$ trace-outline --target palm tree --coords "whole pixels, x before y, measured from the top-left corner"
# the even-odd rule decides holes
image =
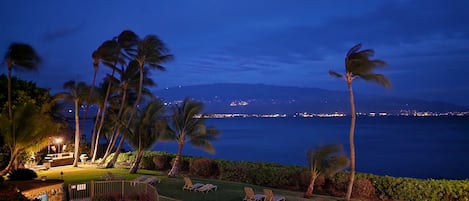
[[[14,129],[15,125],[13,114],[12,102],[11,97],[11,84],[12,72],[14,67],[24,70],[35,70],[40,62],[41,60],[37,53],[31,45],[20,43],[11,43],[4,57],[5,61],[8,71],[7,98],[8,104],[8,116],[12,126],[10,135],[11,135],[13,141],[17,140],[16,139],[16,134]]]
[[[113,39],[102,44],[100,47],[108,47],[102,49],[101,52],[107,52],[103,58],[103,63],[111,67],[113,70],[111,75],[107,76],[108,80],[108,88],[105,100],[105,109],[107,106],[107,102],[111,88],[112,83],[111,79],[114,78],[114,74],[117,69],[116,65],[119,64],[122,66],[126,63],[126,59],[131,59],[135,51],[134,48],[139,40],[139,38],[133,31],[125,30],[119,34],[119,36],[113,38]],[[101,165],[103,164],[110,153],[112,149],[115,145],[115,140],[118,134],[115,129],[113,129],[111,139],[111,141],[108,146],[105,154],[100,164]],[[104,117],[106,112],[104,108],[101,121],[98,131],[102,129]],[[93,57],[98,57],[99,55],[93,55]],[[118,126],[116,124],[115,128]]]
[[[206,151],[210,153],[214,153],[214,148],[210,142],[212,140],[216,140],[216,139],[220,132],[216,128],[212,127],[206,127],[204,119],[200,118],[196,118],[195,115],[200,114],[203,109],[203,103],[194,101],[188,98],[186,98],[181,105],[176,105],[173,109],[171,130],[175,137],[174,137],[177,141],[178,145],[178,149],[176,157],[172,167],[168,175],[170,177],[175,177],[178,173],[179,166],[181,159],[182,150],[184,145],[186,141],[190,143],[194,146],[201,148]]]
[[[8,69],[8,103],[9,117],[11,121],[13,118],[13,114],[11,100],[11,83],[12,71],[14,67],[24,70],[35,70],[40,62],[41,60],[35,50],[30,45],[21,43],[11,43],[4,58]]]
[[[0,133],[6,146],[7,146],[10,152],[10,158],[7,167],[0,172],[0,176],[11,170],[18,168],[18,156],[27,149],[36,151],[47,146],[49,136],[60,131],[61,126],[53,120],[52,116],[48,113],[49,109],[46,109],[50,106],[45,105],[40,108],[30,102],[16,106],[13,117],[16,118],[12,121],[8,119],[6,114],[4,115],[0,114]],[[14,132],[16,135],[14,139],[10,134]],[[12,122],[16,123],[13,127]]]
[[[142,94],[143,85],[144,77],[144,67],[146,66],[151,69],[155,69],[163,71],[166,69],[160,64],[173,60],[173,55],[169,54],[169,50],[166,46],[163,41],[159,39],[156,35],[149,35],[139,42],[137,46],[137,51],[136,60],[138,64],[140,71],[140,77],[139,88],[137,98],[137,100],[134,105],[136,109],[141,100]]]
[[[90,92],[88,99],[90,99],[93,92],[97,71],[99,67],[99,63],[101,62],[112,70],[111,74],[106,75],[105,79],[107,79],[107,87],[106,94],[104,98],[104,106],[101,111],[101,117],[99,122],[99,126],[96,133],[98,137],[99,136],[102,128],[107,108],[108,100],[111,91],[112,83],[109,79],[112,79],[115,73],[118,69],[117,64],[123,65],[125,62],[121,55],[121,48],[119,44],[116,40],[107,40],[100,45],[93,53],[92,55],[94,71],[94,75]],[[91,148],[92,154],[96,148],[96,143],[92,143]],[[96,140],[96,136],[93,136],[93,140]],[[95,153],[92,158],[95,158]],[[94,160],[92,159],[92,163]]]
[[[120,124],[116,124],[115,129],[128,129],[130,125],[134,119],[133,117],[135,114],[135,102],[136,100],[134,88],[131,87],[135,85],[135,79],[131,79],[128,86],[129,86],[127,94],[130,94],[129,98],[123,102],[125,106],[129,106],[129,104],[134,103],[134,106],[133,106],[121,114],[117,118]],[[127,136],[122,134],[118,145],[112,159],[108,163],[105,168],[113,168],[116,162],[121,150]],[[144,83],[143,81],[144,86],[148,85],[153,86],[155,85],[152,79],[148,78],[148,70],[144,69]],[[155,98],[152,92],[147,88],[145,86],[142,90],[142,96],[145,98],[149,97],[151,99]],[[114,138],[117,139],[117,136]]]
[[[381,60],[373,60],[369,59],[374,55],[374,50],[370,49],[360,50],[362,46],[361,44],[357,44],[350,49],[347,53],[345,59],[345,76],[333,71],[329,71],[329,74],[335,77],[340,78],[344,78],[347,85],[350,98],[351,112],[351,123],[349,135],[350,151],[350,175],[348,187],[347,189],[346,200],[350,200],[351,195],[355,176],[355,156],[354,135],[356,116],[353,92],[352,85],[352,81],[356,78],[360,78],[366,81],[371,81],[381,85],[387,88],[391,86],[390,82],[385,76],[381,74],[377,74],[372,71],[378,68],[383,67],[387,64]]]
[[[148,150],[160,139],[164,139],[169,135],[165,135],[167,126],[166,121],[163,120],[162,116],[164,112],[164,105],[162,101],[156,99],[148,103],[145,107],[138,111],[137,115],[127,132],[127,138],[131,146],[137,151],[137,155],[135,160],[129,172],[129,173],[133,174],[137,172],[140,163],[143,155],[144,150]]]
[[[116,93],[115,96],[120,99],[120,106],[118,110],[117,115],[114,119],[116,122],[113,128],[111,139],[113,140],[107,150],[102,162],[107,161],[105,160],[112,150],[117,139],[119,134],[118,130],[125,130],[131,124],[132,120],[130,117],[134,110],[134,106],[124,114],[128,114],[123,116],[124,112],[124,107],[135,105],[136,97],[135,93],[138,89],[139,81],[139,70],[137,62],[134,60],[128,64],[127,68],[121,70],[121,76],[120,80],[114,79],[114,81],[119,88],[120,93]],[[150,98],[150,99],[155,97],[147,87],[148,86],[154,86],[156,85],[153,80],[149,77],[149,73],[148,69],[144,68],[144,79],[143,83],[144,87],[142,90],[142,95]],[[116,161],[125,140],[126,134],[120,137],[120,141],[112,159],[106,166],[109,168],[113,167]],[[120,128],[117,123],[117,122],[121,123]]]
[[[327,145],[319,147],[315,149],[311,149],[308,153],[308,160],[310,165],[310,169],[311,175],[310,183],[306,192],[304,197],[309,198],[313,195],[314,185],[316,180],[319,176],[323,176],[330,177],[347,166],[348,162],[347,157],[343,154],[343,150],[341,145],[337,144],[333,144],[331,145]]]
[[[100,131],[98,134],[98,125],[100,121],[100,116],[105,107],[104,102],[106,91],[105,90],[104,84],[102,84],[93,92],[93,96],[91,98],[87,99],[98,106],[98,107],[95,118],[92,131],[92,136],[91,147],[90,151],[91,163],[94,163],[96,158],[99,143],[100,135]]]
[[[75,81],[68,81],[64,83],[63,88],[69,92],[62,92],[55,95],[55,99],[69,101],[73,101],[74,105],[75,129],[74,158],[73,167],[77,167],[78,165],[79,154],[80,136],[80,131],[79,110],[79,106],[86,101],[89,94],[90,87],[83,82],[76,83]]]

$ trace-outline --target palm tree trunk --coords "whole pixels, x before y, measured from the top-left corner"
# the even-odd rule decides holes
[[[135,161],[135,162],[129,172],[129,173],[133,174],[137,172],[141,158],[143,154],[142,141],[140,133],[139,132],[138,149],[137,157]]]
[[[123,94],[121,100],[121,104],[117,115],[116,122],[113,123],[116,125],[113,127],[111,139],[110,141],[111,141],[106,151],[107,154],[105,154],[106,156],[110,154],[115,146],[115,143],[117,139],[119,131],[118,130],[117,121],[119,121],[120,120],[124,109],[126,97],[127,91],[128,90],[124,89]]]
[[[101,161],[100,165],[104,164],[105,161],[112,151],[112,150],[115,146],[115,143],[117,139],[118,135],[119,132],[117,130],[118,126],[114,126],[113,131],[112,130],[113,136],[112,134],[110,142],[107,148],[104,156],[102,161]],[[127,91],[127,87],[124,87],[123,89],[121,101],[121,104],[118,112],[117,119],[118,120],[121,118],[123,110],[124,110],[125,103]],[[117,123],[118,122],[114,123],[117,124]],[[130,120],[129,121],[130,123]]]
[[[354,138],[354,134],[356,119],[356,114],[355,109],[353,92],[352,85],[352,80],[350,76],[351,75],[347,75],[347,83],[350,97],[351,111],[351,121],[349,137],[350,149],[350,173],[349,182],[346,195],[346,200],[349,201],[351,198],[352,191],[355,177],[355,151]]]
[[[96,115],[94,124],[92,134],[91,151],[90,149],[91,162],[94,163],[96,158],[97,151],[99,144],[99,140],[100,136],[98,135],[97,134],[97,127],[101,111],[101,107],[98,106],[97,114]]]
[[[13,121],[12,103],[11,100],[11,88],[12,70],[12,66],[11,62],[7,62],[8,70],[8,101],[8,105],[9,117],[10,121]],[[14,143],[14,139],[13,137],[13,141]]]
[[[127,86],[124,86],[122,91],[121,104],[118,112],[117,119],[120,119],[122,115],[126,101],[127,93]]]
[[[115,164],[117,161],[117,159],[120,153],[125,140],[125,135],[122,135],[121,139],[120,140],[119,144],[113,156],[113,157],[106,166],[106,168],[114,168]]]
[[[315,181],[317,179],[317,175],[312,175],[310,182],[310,183],[306,192],[305,193],[304,197],[307,198],[311,198],[313,194]]]
[[[103,126],[105,117],[107,107],[108,99],[109,98],[112,84],[111,80],[109,79],[105,97],[103,105],[103,110],[101,116],[99,127],[98,126],[97,136],[99,136]],[[106,150],[105,156],[107,156],[111,153],[110,152],[114,146],[112,139]],[[112,76],[114,76],[115,71],[113,68],[111,75]],[[113,134],[111,138],[115,137],[116,133],[113,132]],[[100,162],[100,165],[104,164],[104,160]]]
[[[136,159],[129,172],[131,174],[135,174],[137,171],[139,167],[139,165],[143,156],[144,151],[142,150],[144,149],[139,149],[137,155]]]
[[[0,176],[3,175],[4,175],[14,168],[14,164],[16,160],[18,155],[18,151],[16,149],[12,151],[11,152],[10,159],[8,165],[0,172]]]
[[[108,145],[105,153],[100,163],[99,164],[100,166],[103,165],[111,153],[115,146],[116,141],[119,135],[118,133],[121,131],[116,131],[116,133],[112,135],[110,141]]]
[[[75,143],[74,154],[74,158],[73,167],[78,167],[79,152],[80,136],[79,118],[78,104],[78,99],[75,99]]]
[[[12,65],[13,65],[11,61],[7,61],[8,71],[8,79],[7,83],[8,91],[8,103],[9,119],[11,127],[11,133],[13,145],[16,145],[16,135],[15,122],[13,118],[12,104],[11,97],[11,90],[12,69]]]
[[[180,162],[181,160],[181,156],[182,152],[183,144],[182,142],[178,142],[178,151],[175,160],[171,169],[169,173],[168,172],[168,177],[176,177],[179,171]]]
[[[128,120],[124,129],[128,129],[136,112],[140,101],[141,99],[143,84],[143,68],[144,67],[140,68],[140,83],[139,90],[138,94],[137,99],[134,104],[134,106],[132,110]],[[113,157],[110,162],[106,165],[106,168],[113,168],[117,160],[117,158],[120,153],[120,151],[125,140],[125,136],[127,135],[122,134],[121,141],[120,139],[119,145]]]
[[[95,142],[96,134],[96,127],[100,111],[99,102],[98,104],[98,109],[92,133],[92,138],[90,150],[90,157],[91,155],[93,159],[94,157]],[[89,110],[89,105],[91,97],[93,93],[95,87],[95,83],[97,72],[98,69],[95,66],[94,73],[90,91],[87,99],[87,103],[84,115],[86,120],[86,118]],[[91,161],[94,162],[94,160]]]

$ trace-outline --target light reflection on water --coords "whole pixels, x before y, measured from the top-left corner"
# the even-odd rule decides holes
[[[469,117],[427,117],[423,118],[399,117],[359,117],[357,121],[355,136],[357,167],[357,171],[382,175],[427,178],[469,179],[469,156]],[[215,156],[186,144],[182,154],[202,156],[232,160],[275,162],[285,164],[306,165],[306,153],[309,148],[334,143],[344,144],[344,150],[348,153],[348,135],[350,123],[348,118],[279,118],[273,119],[251,118],[237,119],[210,119],[206,120],[207,125],[212,125],[218,128],[222,133],[217,141],[212,142],[216,150]],[[155,145],[153,150],[176,153],[177,147],[176,142],[160,142]]]

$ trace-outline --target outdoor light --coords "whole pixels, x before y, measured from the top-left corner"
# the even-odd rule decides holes
[[[60,153],[60,144],[62,143],[63,139],[61,138],[55,138],[54,142],[57,144],[57,149],[58,147],[57,152]]]

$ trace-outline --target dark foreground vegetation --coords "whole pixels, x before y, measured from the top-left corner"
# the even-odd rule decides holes
[[[210,159],[198,157],[184,156],[180,168],[182,173],[197,177],[216,179],[239,182],[268,187],[304,192],[308,186],[311,177],[310,172],[307,167],[299,166],[289,166],[272,163],[258,162],[239,162],[215,159]],[[362,173],[357,174],[352,194],[352,198],[363,200],[446,200],[450,201],[469,200],[469,180],[461,180],[398,178],[387,176],[381,176]],[[321,178],[316,181],[314,194],[318,194],[343,197],[347,190],[349,172],[340,172],[329,178]],[[160,152],[145,152],[141,162],[141,168],[149,170],[167,171],[171,168],[171,164],[175,157],[175,154]],[[120,155],[118,159],[118,164],[125,166],[129,164],[136,156],[134,152],[128,152]]]

